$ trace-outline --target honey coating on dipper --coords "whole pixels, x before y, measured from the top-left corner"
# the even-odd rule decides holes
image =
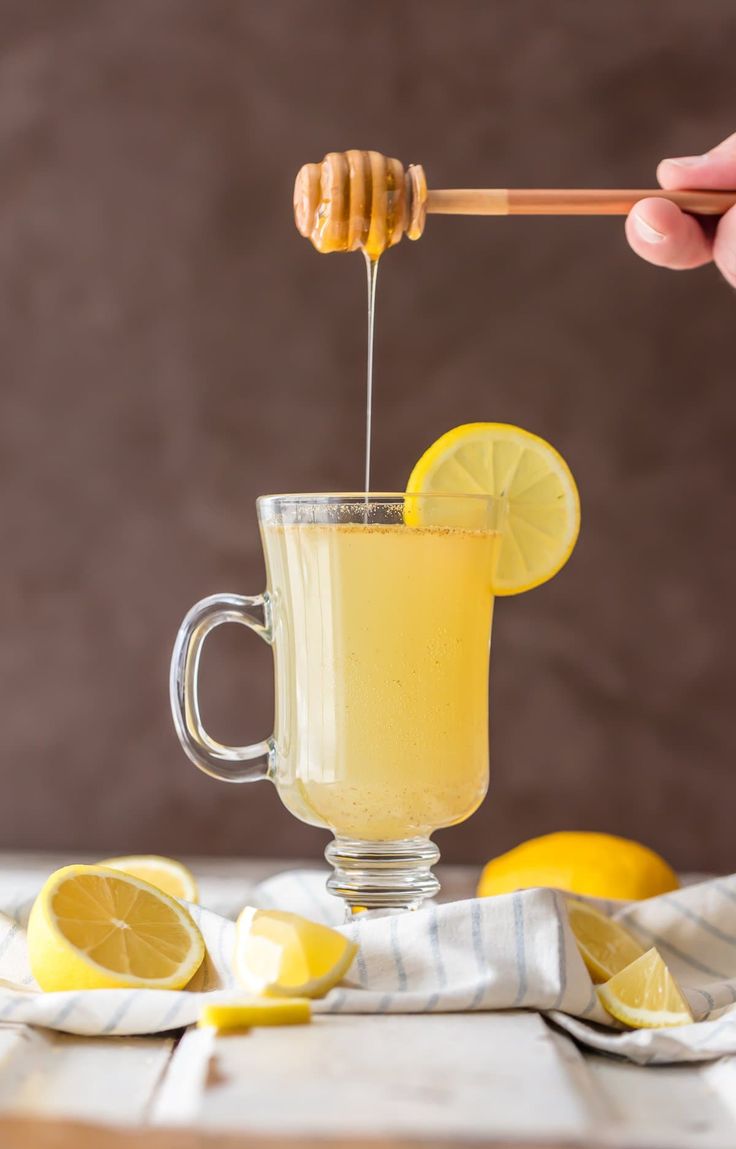
[[[401,162],[374,151],[349,150],[327,154],[321,164],[306,163],[297,175],[294,192],[294,212],[297,229],[322,253],[363,250],[370,259],[376,260],[390,247],[398,243],[405,231],[412,238],[418,238],[423,229],[426,186],[422,169],[412,165],[406,173]]]

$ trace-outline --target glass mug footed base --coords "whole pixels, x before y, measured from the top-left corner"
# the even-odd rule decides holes
[[[476,809],[486,791],[488,776],[488,671],[493,602],[491,576],[498,533],[498,503],[485,496],[416,496],[392,495],[277,495],[258,500],[258,516],[267,569],[268,590],[259,596],[215,595],[195,605],[182,624],[173,652],[170,681],[172,714],[181,745],[195,764],[213,777],[236,782],[271,779],[291,813],[306,822],[336,828],[325,855],[334,870],[326,886],[352,909],[414,909],[440,890],[432,869],[440,854],[423,829],[460,823]],[[207,734],[199,711],[198,674],[203,642],[211,630],[229,621],[249,627],[274,649],[276,729],[268,739],[248,746],[226,747]]]
[[[344,899],[350,911],[411,910],[419,908],[425,900],[435,897],[440,889],[440,883],[431,870],[441,856],[437,846],[428,838],[411,838],[393,841],[364,841],[337,836],[325,849],[325,857],[335,870],[325,883],[329,892]]]

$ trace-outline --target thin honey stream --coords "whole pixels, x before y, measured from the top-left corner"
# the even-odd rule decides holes
[[[367,274],[368,307],[367,312],[367,356],[365,462],[364,486],[366,501],[370,490],[371,467],[373,380],[374,340],[376,291],[378,268],[378,257],[373,258],[364,252]]]

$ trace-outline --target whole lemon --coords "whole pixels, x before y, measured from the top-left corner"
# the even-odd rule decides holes
[[[579,894],[609,899],[636,900],[652,897],[679,888],[678,878],[666,861],[651,849],[637,842],[608,834],[583,831],[564,831],[550,834],[524,842],[508,852],[488,862],[481,875],[477,892],[480,897],[509,893],[519,889],[535,887],[551,887]]]

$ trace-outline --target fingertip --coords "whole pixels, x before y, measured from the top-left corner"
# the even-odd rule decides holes
[[[685,214],[674,204],[669,201],[655,197],[649,197],[636,204],[627,217],[626,226],[627,239],[635,252],[650,263],[676,269],[694,267],[706,262],[711,258],[711,245],[701,227],[694,218]]]
[[[655,197],[648,197],[635,204],[628,216],[626,225],[627,235],[636,248],[642,245],[651,246],[658,246],[670,239],[677,228],[682,217],[682,213],[678,207],[669,201]]]
[[[734,132],[719,143],[712,149],[709,154],[714,155],[718,155],[724,157],[736,158],[736,132]]]
[[[657,167],[657,178],[661,187],[667,190],[678,190],[696,188],[718,190],[731,190],[736,180],[736,134],[723,141],[707,153],[663,159]]]
[[[703,156],[690,156],[676,159],[664,158],[658,165],[656,171],[657,182],[664,190],[679,190],[697,185],[695,173],[702,164]]]

